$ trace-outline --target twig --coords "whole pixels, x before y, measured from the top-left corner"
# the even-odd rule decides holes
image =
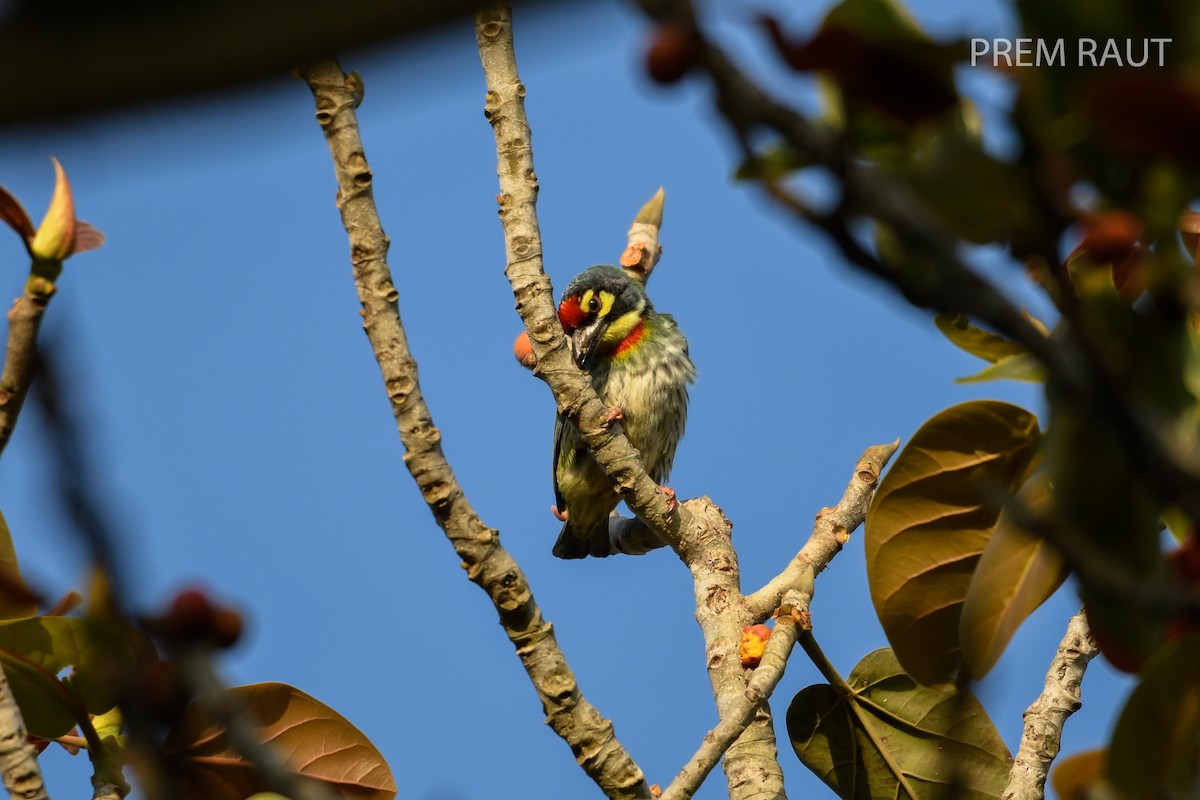
[[[1080,611],[1069,621],[1066,633],[1049,668],[1042,693],[1025,712],[1022,738],[1009,777],[1009,781],[1002,795],[1002,800],[1042,800],[1050,765],[1060,750],[1062,730],[1068,717],[1081,707],[1081,682],[1088,663],[1098,654],[1098,648],[1090,633],[1084,612]]]
[[[9,797],[15,800],[50,800],[43,781],[34,747],[28,742],[27,731],[6,676],[0,668],[0,768]]]
[[[816,517],[810,537],[785,569],[760,589],[746,597],[746,605],[755,622],[764,620],[778,607],[784,592],[790,588],[799,588],[798,582],[811,572],[810,579],[823,571],[864,519],[878,484],[881,472],[899,446],[898,442],[868,447],[861,456],[841,500],[835,507],[822,509]]]
[[[540,698],[550,726],[570,746],[579,764],[610,798],[647,798],[650,793],[641,771],[615,737],[612,725],[583,697],[550,625],[543,617],[522,571],[500,544],[497,532],[484,524],[469,503],[440,447],[440,434],[423,399],[417,377],[417,365],[410,352],[397,305],[398,297],[385,257],[388,244],[372,198],[372,176],[366,160],[354,110],[363,95],[359,78],[345,75],[335,60],[320,61],[300,71],[315,96],[316,115],[330,148],[339,187],[337,203],[350,239],[351,260],[366,332],[379,365],[405,450],[404,460],[436,520],[459,555],[469,578],[486,591]]]
[[[54,282],[31,276],[21,297],[17,298],[8,314],[9,330],[3,371],[0,375],[0,454],[4,450],[12,434],[36,370],[37,352],[36,339],[46,309],[55,291]]]
[[[691,759],[680,771],[672,783],[662,794],[661,800],[684,800],[691,798],[734,741],[751,722],[760,706],[768,701],[783,675],[790,654],[797,640],[799,627],[795,617],[807,614],[809,598],[796,592],[793,600],[795,613],[780,616],[768,641],[759,664],[754,670],[744,692],[732,703],[718,724],[704,738],[703,742]]]
[[[638,213],[628,232],[627,238],[628,244],[620,258],[620,264],[625,271],[643,284],[647,282],[663,251],[659,238],[665,201],[665,191],[661,186],[655,194]]]

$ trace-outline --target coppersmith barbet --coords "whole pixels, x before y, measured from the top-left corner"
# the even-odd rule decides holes
[[[659,485],[666,481],[685,426],[688,398],[687,385],[695,381],[696,371],[688,353],[687,342],[672,316],[655,311],[641,282],[614,266],[593,266],[570,281],[557,312],[579,367],[588,372],[599,398],[609,407],[612,418],[620,420],[630,444],[639,451],[647,473]],[[555,425],[554,480],[557,516],[565,522],[552,554],[563,559],[609,555],[608,519],[620,498],[600,466],[595,462],[574,425],[559,414]]]

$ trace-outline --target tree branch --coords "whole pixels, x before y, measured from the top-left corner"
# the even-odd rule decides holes
[[[698,618],[705,635],[710,676],[720,716],[746,685],[735,651],[743,624],[737,558],[729,540],[730,523],[712,502],[705,497],[686,501],[672,513],[623,433],[613,433],[606,424],[607,410],[596,394],[587,375],[575,366],[554,307],[550,283],[543,270],[541,244],[535,209],[538,186],[532,160],[531,135],[523,107],[525,89],[518,76],[512,42],[511,14],[506,9],[479,12],[476,27],[481,60],[487,81],[485,115],[493,127],[497,145],[500,216],[504,228],[507,260],[506,274],[513,287],[517,310],[524,321],[535,359],[534,373],[548,383],[558,408],[573,424],[630,509],[656,534],[674,548],[694,575]],[[782,774],[775,757],[775,740],[769,712],[764,703],[746,735],[728,751],[725,763],[732,798],[745,798],[761,792],[783,797]],[[644,220],[657,226],[659,220]]]
[[[17,298],[8,314],[9,330],[3,371],[0,375],[0,454],[4,450],[12,434],[36,370],[37,354],[36,340],[45,311],[55,291],[54,282],[33,275],[28,281],[21,297]]]
[[[822,509],[816,517],[810,537],[785,569],[760,589],[746,597],[746,605],[755,623],[771,615],[780,604],[783,594],[790,588],[802,589],[804,580],[810,581],[825,568],[853,533],[864,520],[879,481],[880,474],[900,444],[898,440],[892,444],[869,446],[861,456],[841,500],[835,507]]]
[[[534,374],[547,382],[558,408],[577,428],[581,437],[630,509],[656,534],[678,551],[680,529],[690,524],[689,511],[682,505],[672,513],[664,496],[643,468],[639,455],[622,432],[609,428],[606,409],[591,385],[590,378],[575,365],[555,309],[550,282],[544,271],[541,242],[535,210],[538,184],[532,158],[531,133],[524,109],[525,86],[520,81],[513,52],[511,14],[507,9],[480,11],[475,19],[481,61],[487,84],[485,116],[493,127],[497,147],[500,217],[504,231],[507,263],[505,273],[513,289],[517,310],[525,325],[535,359]]]
[[[1002,795],[1002,800],[1042,800],[1050,765],[1060,750],[1062,730],[1068,717],[1081,707],[1081,682],[1088,663],[1098,654],[1098,648],[1090,633],[1084,612],[1080,611],[1072,617],[1047,674],[1042,693],[1025,712],[1023,734],[1009,777],[1009,781]]]
[[[780,616],[768,641],[759,664],[754,670],[744,692],[734,700],[718,724],[705,736],[702,744],[692,758],[680,771],[672,783],[662,794],[661,800],[685,800],[691,798],[734,741],[750,724],[760,706],[768,701],[783,675],[790,654],[797,640],[798,626],[797,618],[806,619],[810,597],[792,590],[788,598],[794,609],[793,613]]]
[[[647,798],[650,794],[641,771],[615,737],[612,725],[583,697],[549,624],[543,617],[522,571],[500,544],[497,532],[484,524],[469,503],[442,452],[440,431],[435,427],[418,385],[417,364],[410,353],[397,305],[398,297],[385,256],[388,245],[372,196],[372,176],[366,160],[354,110],[363,95],[358,76],[346,76],[335,61],[327,59],[300,71],[314,95],[318,120],[329,144],[339,188],[337,202],[350,240],[351,260],[366,332],[379,365],[405,451],[404,460],[436,520],[446,534],[472,580],[487,593],[541,701],[551,728],[568,743],[584,771],[612,798]]]
[[[0,767],[6,789],[13,800],[50,800],[45,788],[35,750],[28,740],[26,728],[4,672],[0,668]]]

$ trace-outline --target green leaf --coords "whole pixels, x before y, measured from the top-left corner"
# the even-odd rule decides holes
[[[32,594],[25,588],[19,572],[18,562],[9,527],[0,513],[0,620],[25,618],[35,616],[38,612],[38,605]]]
[[[949,340],[961,349],[988,362],[995,363],[1007,357],[1025,353],[1025,347],[1002,336],[972,325],[964,314],[944,312],[936,315],[934,321],[939,331]]]
[[[49,739],[65,734],[88,714],[101,714],[116,705],[112,688],[108,679],[113,669],[128,668],[152,646],[135,631],[127,630],[119,642],[97,635],[94,623],[85,619],[61,617],[37,617],[0,623],[0,659],[30,734]],[[57,675],[69,669],[71,675],[61,679]]]
[[[811,165],[813,160],[806,154],[796,150],[784,142],[779,142],[763,151],[756,153],[754,157],[742,163],[735,173],[735,180],[752,180],[763,179],[775,181],[785,178],[792,173]]]
[[[387,762],[367,737],[336,711],[298,689],[281,683],[264,683],[233,688],[229,691],[246,707],[249,717],[254,721],[259,741],[274,748],[286,761],[288,768],[298,775],[326,782],[342,797],[351,800],[392,800],[398,791]],[[163,748],[180,764],[178,800],[238,800],[267,789],[255,768],[227,741],[225,728],[207,718],[199,707],[192,705],[168,735]]]
[[[1068,573],[1062,554],[1043,539],[1031,534],[1014,524],[1008,511],[1002,511],[973,575],[963,603],[959,631],[963,659],[972,677],[982,679],[997,662],[1020,624],[1059,588]],[[1051,498],[1044,476],[1037,476],[1027,483],[1017,497],[1032,513],[1039,516],[1050,504]]]
[[[788,710],[786,720],[788,733],[798,758],[841,797],[868,800],[875,798],[944,798],[954,788],[956,798],[982,800],[1001,796],[1012,760],[1004,744],[976,697],[945,684],[929,687],[920,686],[902,670],[891,649],[870,652],[855,668],[848,679],[848,694],[825,684],[810,686],[797,693]]]
[[[975,401],[948,408],[925,423],[913,436],[882,481],[867,516],[864,543],[868,579],[875,609],[897,657],[908,673],[926,686],[952,679],[960,663],[959,624],[961,610],[973,573],[1000,514],[996,496],[1014,492],[1034,455],[1039,434],[1036,418],[1023,408],[995,401]]]
[[[990,366],[973,375],[957,378],[954,382],[962,384],[978,383],[999,380],[1013,380],[1040,383],[1045,383],[1045,372],[1041,363],[1029,353],[1022,353],[1003,358]]]
[[[1163,510],[1162,515],[1163,524],[1177,544],[1182,544],[1188,540],[1193,527],[1191,519],[1181,510],[1176,506],[1172,505]]]
[[[989,156],[973,132],[970,117],[974,109],[944,121],[910,162],[896,170],[898,178],[907,182],[939,217],[943,225],[955,234],[974,243],[1007,242],[1035,226],[1031,209],[1035,207],[1029,195],[1022,169]]]
[[[1131,695],[1116,725],[1108,753],[1105,773],[1121,797],[1193,797],[1200,773],[1200,633],[1194,633],[1160,648],[1146,663],[1141,681]]]

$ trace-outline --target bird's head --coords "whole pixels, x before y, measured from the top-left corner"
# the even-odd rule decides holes
[[[643,320],[652,307],[642,286],[628,277],[621,269],[614,266],[601,265],[591,267],[574,278],[566,288],[558,312],[563,328],[571,342],[577,365],[582,369],[589,369],[599,354],[618,354],[636,345],[644,333]]]

